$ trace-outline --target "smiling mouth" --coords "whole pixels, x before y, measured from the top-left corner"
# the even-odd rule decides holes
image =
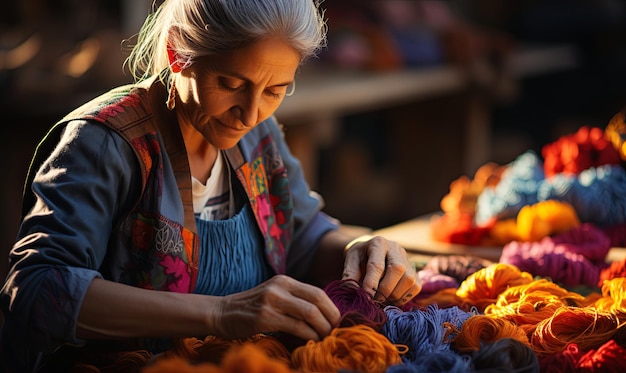
[[[234,126],[228,125],[221,121],[217,119],[216,118],[216,122],[220,125],[232,131],[242,132],[246,130],[245,129]]]

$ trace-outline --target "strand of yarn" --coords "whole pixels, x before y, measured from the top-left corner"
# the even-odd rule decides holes
[[[485,343],[490,344],[503,339],[511,339],[530,347],[530,343],[525,331],[517,325],[505,319],[496,318],[483,315],[475,315],[466,320],[458,334],[454,338],[451,343],[453,349],[461,353],[469,353],[480,350]]]
[[[600,311],[609,312],[615,315],[622,322],[626,322],[626,277],[619,277],[613,279],[604,281],[602,288],[602,297],[597,300],[593,306]]]
[[[357,325],[353,326],[333,329],[329,336],[318,342],[311,340],[304,345],[295,349],[292,354],[291,359],[292,365],[295,369],[307,372],[333,372],[341,370],[351,370],[359,372],[384,372],[388,367],[401,362],[399,350],[383,335],[366,325]]]
[[[379,332],[386,320],[386,315],[379,303],[374,301],[370,295],[363,289],[359,286],[358,282],[351,280],[337,280],[330,283],[323,289],[336,306],[342,316],[340,323],[340,327],[364,324],[368,325]]]
[[[585,297],[577,293],[571,292],[545,279],[539,279],[530,283],[511,287],[502,292],[495,303],[486,307],[484,314],[494,318],[500,318],[508,320],[520,326],[525,332],[530,334],[535,328],[538,323],[554,314],[559,308],[573,304],[580,306],[585,306],[589,304]]]
[[[612,338],[616,331],[618,326],[618,320],[616,316],[612,314],[596,310],[590,307],[581,308],[575,307],[561,307],[550,317],[537,324],[537,326],[530,339],[533,349],[541,356],[548,354],[554,354],[564,350],[569,343],[576,343],[582,351],[586,351],[593,348],[597,348]]]
[[[449,342],[454,331],[460,329],[462,325],[472,314],[455,307],[441,309],[436,305],[430,305],[423,310],[404,311],[394,306],[389,306],[385,308],[388,318],[387,322],[384,326],[382,332],[392,343],[407,346],[408,350],[402,357],[403,362],[417,362],[425,356],[434,352],[446,352],[450,350]]]
[[[462,282],[456,292],[456,295],[471,304],[477,307],[481,313],[487,306],[496,302],[498,295],[511,286],[515,286],[529,283],[533,281],[531,273],[521,271],[513,265],[501,263],[495,263],[478,271],[469,276],[466,280]]]

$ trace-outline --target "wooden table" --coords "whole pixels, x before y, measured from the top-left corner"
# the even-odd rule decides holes
[[[430,233],[430,219],[435,214],[428,214],[392,226],[374,231],[372,235],[380,235],[397,242],[401,245],[408,251],[411,261],[420,263],[435,255],[472,255],[496,262],[499,260],[502,251],[502,247],[497,246],[470,246],[446,243],[433,240]],[[606,258],[607,262],[620,261],[626,259],[626,248],[618,247],[612,247]]]

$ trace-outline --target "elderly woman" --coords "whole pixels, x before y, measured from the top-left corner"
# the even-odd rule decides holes
[[[22,224],[17,241],[10,253],[10,270],[0,296],[5,317],[1,342],[5,370],[21,372],[69,368],[78,364],[105,364],[104,352],[144,350],[153,355],[168,348],[173,338],[211,335],[227,338],[244,338],[260,332],[284,332],[309,341],[324,338],[339,321],[339,311],[319,286],[338,278],[357,280],[373,297],[401,305],[417,294],[421,288],[402,248],[380,237],[353,240],[338,231],[339,223],[321,212],[321,202],[308,188],[296,159],[290,153],[273,113],[291,91],[298,66],[322,47],[326,32],[320,10],[312,0],[166,0],[146,21],[127,62],[138,83],[118,88],[76,109],[55,125],[37,149],[26,183]]]

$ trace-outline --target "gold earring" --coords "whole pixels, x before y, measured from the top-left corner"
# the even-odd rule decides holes
[[[173,110],[175,107],[176,92],[175,88],[174,83],[172,80],[168,94],[168,98],[166,102],[166,105],[169,110]]]

